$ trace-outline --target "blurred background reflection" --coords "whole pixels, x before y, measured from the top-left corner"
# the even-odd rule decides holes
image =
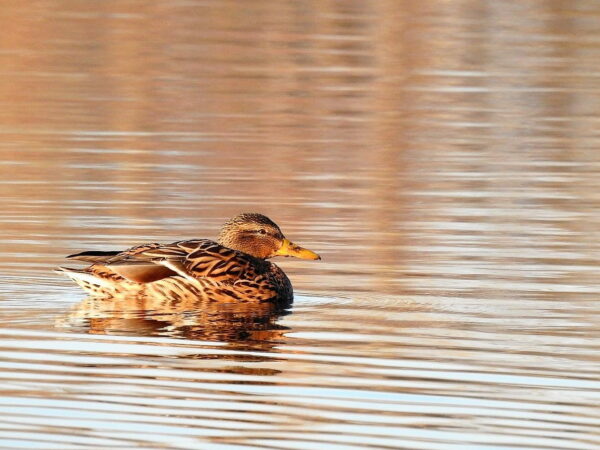
[[[478,449],[597,449],[599,382],[598,262],[600,258],[600,4],[595,1],[349,0],[339,1],[127,0],[6,2],[0,9],[0,330],[0,448],[82,449],[123,447],[185,449]],[[280,260],[298,292],[292,309],[231,310],[214,305],[141,305],[134,301],[111,304],[86,299],[76,286],[50,272],[64,255],[85,249],[113,249],[151,241],[215,237],[223,221],[242,211],[261,211],[279,223],[288,237],[323,255],[320,263]]]

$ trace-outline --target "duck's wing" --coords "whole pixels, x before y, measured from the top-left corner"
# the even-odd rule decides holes
[[[210,240],[189,240],[175,242],[171,244],[154,244],[146,247],[140,246],[106,259],[99,263],[114,271],[128,280],[145,283],[176,275],[190,279],[207,278],[221,282],[233,282],[256,272],[256,261],[251,257],[240,252],[230,249]]]
[[[149,243],[136,246],[123,251],[86,251],[66,256],[66,259],[69,259],[83,261],[94,263],[109,263],[113,260],[117,260],[124,257],[134,255],[141,252],[161,247],[161,244],[155,243]]]
[[[175,271],[142,259],[138,261],[131,258],[138,254],[161,247],[161,244],[155,243],[151,243],[133,247],[124,251],[86,251],[70,255],[66,257],[67,259],[88,262],[92,264],[89,267],[83,270],[72,269],[68,268],[60,268],[64,271],[87,274],[104,281],[118,282],[119,278],[123,277],[128,280],[140,283],[146,283],[159,280],[169,276],[177,275]]]

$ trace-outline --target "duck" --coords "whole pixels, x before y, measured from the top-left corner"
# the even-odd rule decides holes
[[[104,298],[133,297],[167,298],[175,301],[192,297],[205,301],[244,302],[292,302],[293,290],[290,280],[281,268],[268,260],[277,256],[295,257],[308,260],[321,260],[317,253],[293,243],[285,237],[278,225],[266,216],[258,213],[242,213],[224,223],[216,241],[205,239],[182,240],[167,244],[155,243],[142,244],[120,251],[85,251],[67,256],[66,259],[91,263],[83,269],[60,267],[56,271],[69,277],[91,296]]]

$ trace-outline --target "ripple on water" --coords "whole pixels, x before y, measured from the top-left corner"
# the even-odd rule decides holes
[[[367,313],[367,305],[386,300],[384,296],[346,298],[298,294],[295,314],[278,315],[268,326],[257,320],[243,323],[244,332],[225,339],[212,329],[231,325],[190,315],[182,324],[173,318],[183,312],[130,311],[87,309],[82,317],[100,324],[86,323],[68,333],[0,328],[0,379],[5,391],[0,403],[5,430],[0,436],[10,441],[38,436],[41,442],[69,442],[73,447],[123,445],[192,448],[198,440],[224,448],[276,445],[280,448],[396,448],[399,441],[410,448],[500,448],[593,449],[600,387],[585,357],[589,350],[580,339],[561,336],[551,339],[523,331],[518,341],[504,326],[512,321],[513,328],[539,310],[535,301],[520,303],[519,313],[499,314],[491,303],[477,307],[473,300],[416,296],[388,303],[375,311],[397,324],[384,329],[380,318]],[[183,336],[144,328],[146,321],[168,323],[175,329],[193,326],[214,331]],[[125,326],[110,322],[130,314],[134,321]],[[567,438],[574,434],[584,438],[573,445]],[[71,311],[81,314],[81,304]],[[137,329],[137,336],[126,335]]]
[[[337,305],[352,304],[352,299],[342,296],[321,295],[313,293],[310,294],[306,293],[294,293],[294,308],[305,308],[316,307],[321,308],[330,305]]]
[[[6,86],[0,116],[0,436],[0,449],[268,449],[595,450],[599,448],[598,279],[600,229],[598,102],[600,51],[598,1],[556,2],[374,2],[224,1],[135,2],[3,2],[0,23],[5,36],[0,53],[0,86]],[[323,255],[321,263],[282,261],[298,293],[292,307],[127,301],[104,302],[87,299],[64,279],[48,274],[64,255],[85,249],[113,249],[143,242],[214,236],[220,222],[242,211],[260,210],[277,219],[285,234]]]

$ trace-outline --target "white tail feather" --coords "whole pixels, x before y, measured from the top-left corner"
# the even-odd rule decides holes
[[[61,267],[55,272],[60,273],[65,275],[74,281],[79,284],[79,281],[86,282],[95,285],[103,287],[111,288],[113,286],[109,282],[101,278],[95,276],[87,272],[82,271],[75,269]]]

